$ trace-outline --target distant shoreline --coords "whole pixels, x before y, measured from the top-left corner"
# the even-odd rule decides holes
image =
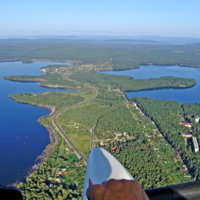
[[[191,86],[187,86],[183,87],[182,86],[178,87],[156,87],[151,89],[150,87],[150,89],[146,89],[132,90],[126,90],[123,92],[138,92],[147,91],[160,90],[173,89],[177,90],[182,89],[180,90],[187,89],[194,87],[196,84],[195,84]]]
[[[23,63],[23,61],[31,61],[23,64],[27,64],[32,63],[37,61],[40,62],[63,62],[63,63],[67,62],[72,63],[76,62],[80,62],[81,61],[69,60],[58,60],[44,59],[23,59],[25,60],[21,59],[2,59],[4,60],[0,60],[0,62],[15,62],[19,61]]]

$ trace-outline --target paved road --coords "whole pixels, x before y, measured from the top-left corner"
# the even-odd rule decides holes
[[[91,151],[93,148],[93,141],[94,131],[96,127],[96,123],[91,130],[90,129],[91,135],[90,148]]]
[[[62,112],[69,109],[79,105],[87,103],[93,100],[98,96],[99,92],[99,90],[97,88],[89,86],[85,86],[92,89],[96,91],[96,93],[95,97],[92,98],[86,101],[80,102],[71,106],[66,107],[60,110],[53,115],[53,117],[52,121],[55,128],[59,133],[61,136],[74,151],[74,153],[78,156],[79,160],[81,157],[82,159],[83,160],[85,164],[87,164],[87,160],[83,154],[79,152],[75,146],[74,146],[65,133],[56,121],[56,117]]]

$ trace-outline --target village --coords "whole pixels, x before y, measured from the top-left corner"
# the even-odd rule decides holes
[[[182,177],[182,180],[188,181],[188,178],[192,178],[188,171],[187,167],[184,163],[179,152],[172,148],[171,146],[166,140],[160,132],[153,121],[152,121],[146,116],[144,114],[141,110],[137,105],[136,103],[130,104],[127,101],[127,107],[130,111],[130,112],[134,119],[142,124],[142,131],[147,139],[151,147],[155,152],[156,153],[158,158],[161,162],[164,167],[169,169],[173,167],[172,171],[169,172],[176,176]],[[122,133],[116,132],[112,132],[108,129],[107,132],[103,133],[103,137],[107,139],[98,140],[94,141],[93,145],[95,146],[99,146],[104,147],[112,143],[111,148],[113,152],[117,151],[117,147],[119,143],[122,144],[126,145],[127,141],[132,140],[137,140],[139,139],[135,136],[131,136],[131,138],[129,134],[127,131],[120,132]],[[195,143],[198,149],[198,143],[193,142]],[[197,152],[196,148],[194,152]]]
[[[197,137],[195,137],[191,134],[181,133],[181,134],[185,139],[186,145],[188,142],[188,140],[192,139],[193,148],[194,152],[199,152],[199,146]],[[190,128],[190,132],[194,132],[192,130],[193,123],[188,123],[190,122],[182,121],[184,122],[180,122],[180,124],[185,126],[186,127]],[[200,117],[196,115],[192,116],[194,117],[196,123],[199,123],[200,119]]]
[[[146,121],[146,125],[143,126],[143,132],[151,146],[157,154],[158,157],[166,168],[173,166],[173,171],[170,172],[178,176],[183,176],[183,181],[184,179],[186,180],[191,177],[191,176],[188,171],[187,167],[184,163],[181,157],[180,153],[173,148],[171,146],[166,140],[160,132],[154,122],[152,121],[146,116],[144,114],[141,110],[137,105],[136,103],[131,104],[133,105],[128,105],[126,106],[130,109],[131,107],[135,109],[135,112],[131,112],[133,115],[134,119],[138,121],[139,120],[143,119],[143,121]],[[199,147],[197,142],[196,137],[193,137],[194,143],[195,144],[194,149],[195,152],[199,151]],[[199,122],[199,119],[197,117],[196,122]]]
[[[57,65],[59,66],[54,65],[50,66],[52,65],[45,67],[43,67],[39,70],[45,73],[47,73],[48,72],[53,74],[54,73],[63,74],[64,78],[67,76],[79,71],[90,71],[94,70],[97,71],[112,70],[113,68],[109,65],[107,63],[101,64],[103,65],[86,64],[80,64],[76,62],[72,64],[74,65]]]

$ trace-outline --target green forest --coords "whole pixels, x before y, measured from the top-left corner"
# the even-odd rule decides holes
[[[75,93],[74,94],[70,94],[67,92],[60,92],[50,91],[50,92],[35,94],[29,93],[15,94],[11,94],[10,97],[22,103],[27,103],[40,106],[53,106],[58,110],[62,109],[64,107],[75,104],[84,100],[84,98],[80,96]]]
[[[55,73],[45,73],[47,74],[36,76],[25,76],[27,75],[19,76],[5,76],[4,79],[7,80],[13,81],[30,82],[40,82],[39,85],[49,87],[47,86],[58,85],[56,86],[61,87],[65,86],[71,88],[79,86],[82,83],[78,83],[68,79],[64,78],[63,77],[62,75]]]
[[[131,77],[127,76],[109,75],[101,73],[89,72],[79,72],[69,76],[70,79],[74,79],[82,82],[94,84],[96,86],[101,88],[104,87],[108,87],[108,85],[115,89],[120,89],[124,91],[135,91],[148,89],[165,88],[179,88],[183,85],[185,87],[190,87],[195,85],[196,81],[193,79],[184,78],[172,77],[171,76],[158,78],[142,79],[134,79]]]
[[[162,100],[155,100],[151,98],[145,98],[135,97],[134,100],[138,105],[144,113],[146,115],[152,120],[156,123],[157,127],[167,140],[182,158],[184,162],[187,166],[189,171],[196,181],[200,179],[200,152],[193,152],[192,147],[186,143],[183,136],[181,136],[182,133],[191,134],[198,137],[198,141],[200,138],[200,124],[195,122],[193,116],[199,113],[200,104],[183,104],[178,102]],[[188,122],[194,122],[194,126],[193,132],[190,131],[191,129],[180,124],[180,122],[185,120]]]
[[[112,152],[111,149],[106,147],[106,149],[112,153],[125,167],[135,179],[139,181],[141,185],[144,189],[148,189],[161,187],[178,183],[174,181],[169,172],[162,164],[158,159],[157,155],[156,154],[153,149],[151,149],[149,145],[145,140],[145,138],[140,135],[139,139],[135,141],[129,141],[124,145],[115,145],[120,150],[117,152]]]
[[[157,65],[175,65],[196,67],[200,67],[200,58],[197,54],[200,50],[199,45],[195,45],[191,46],[187,45],[136,45],[138,44],[129,45],[129,44],[121,46],[112,46],[104,44],[96,45],[98,44],[67,44],[65,41],[56,43],[55,41],[51,41],[47,42],[42,40],[35,40],[34,42],[26,40],[26,43],[12,43],[6,42],[8,43],[1,43],[0,48],[0,61],[16,60],[20,61],[23,60],[27,63],[33,59],[38,60],[42,59],[62,61],[65,60],[77,61],[82,64],[89,64],[102,65],[105,63],[111,67],[115,70],[122,69],[138,68],[142,65],[152,64]]]

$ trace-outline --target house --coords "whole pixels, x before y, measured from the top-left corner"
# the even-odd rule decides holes
[[[187,171],[188,170],[186,165],[184,165],[181,167]]]
[[[196,115],[194,115],[195,120],[198,124],[199,123],[200,117]]]
[[[102,140],[100,143],[101,146],[105,146],[105,144]]]
[[[65,150],[68,152],[70,152],[69,148],[66,147]]]
[[[123,133],[125,137],[127,134],[126,132]]]
[[[57,174],[59,174],[60,175],[65,173],[66,172],[66,168],[64,167],[60,167],[62,168],[57,168],[56,173]]]
[[[79,182],[77,181],[75,181],[75,185],[78,186]]]
[[[185,126],[191,128],[193,124],[192,123],[182,122],[180,124]]]
[[[115,151],[117,148],[118,147],[113,147],[111,150]]]
[[[118,136],[118,137],[123,135],[121,133],[117,133],[116,136]]]
[[[133,103],[133,107],[137,107],[137,104],[135,103]]]
[[[61,171],[57,171],[56,174],[60,175],[64,172]]]
[[[192,136],[193,135],[189,134],[182,133],[181,135],[185,138],[191,138]]]
[[[196,137],[192,137],[192,138],[194,149],[195,152],[199,152],[199,146],[197,140],[197,138]]]
[[[64,179],[63,178],[59,176],[59,178],[58,176],[55,180],[58,184],[62,183]]]
[[[61,167],[60,170],[62,171],[66,171],[66,168],[65,167]]]

